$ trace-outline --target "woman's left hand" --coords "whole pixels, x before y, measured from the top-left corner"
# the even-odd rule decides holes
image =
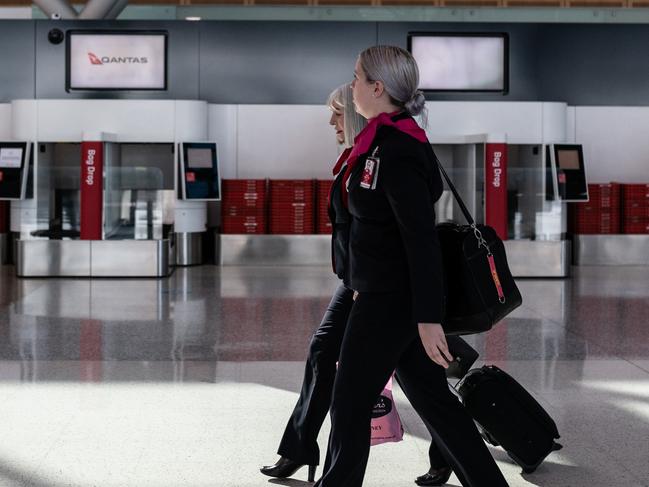
[[[453,360],[453,358],[449,351],[443,328],[440,323],[419,323],[418,327],[420,338],[428,356],[437,364],[446,369]]]

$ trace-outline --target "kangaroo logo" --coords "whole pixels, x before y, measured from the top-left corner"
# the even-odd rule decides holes
[[[103,65],[103,63],[94,53],[90,52],[88,52],[88,54],[91,64],[96,65]]]

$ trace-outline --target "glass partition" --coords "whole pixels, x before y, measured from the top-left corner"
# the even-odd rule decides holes
[[[565,217],[562,203],[555,199],[553,189],[547,185],[552,184],[546,173],[545,151],[543,146],[539,144],[508,144],[508,233],[510,239],[549,240],[561,240],[564,232]]]
[[[38,166],[36,184],[36,217],[32,224],[27,224],[21,232],[21,238],[41,238],[60,239],[79,238],[80,232],[80,171],[81,145],[77,143],[36,143]]]
[[[103,189],[103,239],[165,239],[173,228],[176,195],[174,189],[174,144],[127,144],[105,143]],[[34,218],[22,225],[20,238],[75,239],[80,238],[80,179],[81,143],[40,143],[36,145],[38,165],[36,187],[36,206]]]
[[[134,144],[111,144],[108,150],[104,176],[104,239],[122,239],[155,240],[165,238],[173,222],[173,209],[175,200],[174,183],[174,155],[173,144]]]

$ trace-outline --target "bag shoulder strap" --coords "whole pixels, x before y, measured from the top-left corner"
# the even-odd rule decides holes
[[[473,226],[475,225],[475,221],[467,208],[465,204],[444,168],[429,143],[430,151],[435,160],[438,167],[443,177],[452,193],[469,225]]]

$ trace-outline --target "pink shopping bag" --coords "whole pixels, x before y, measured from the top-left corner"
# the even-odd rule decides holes
[[[392,378],[391,376],[373,409],[371,423],[371,446],[389,442],[400,442],[403,438],[403,428],[392,395]]]

